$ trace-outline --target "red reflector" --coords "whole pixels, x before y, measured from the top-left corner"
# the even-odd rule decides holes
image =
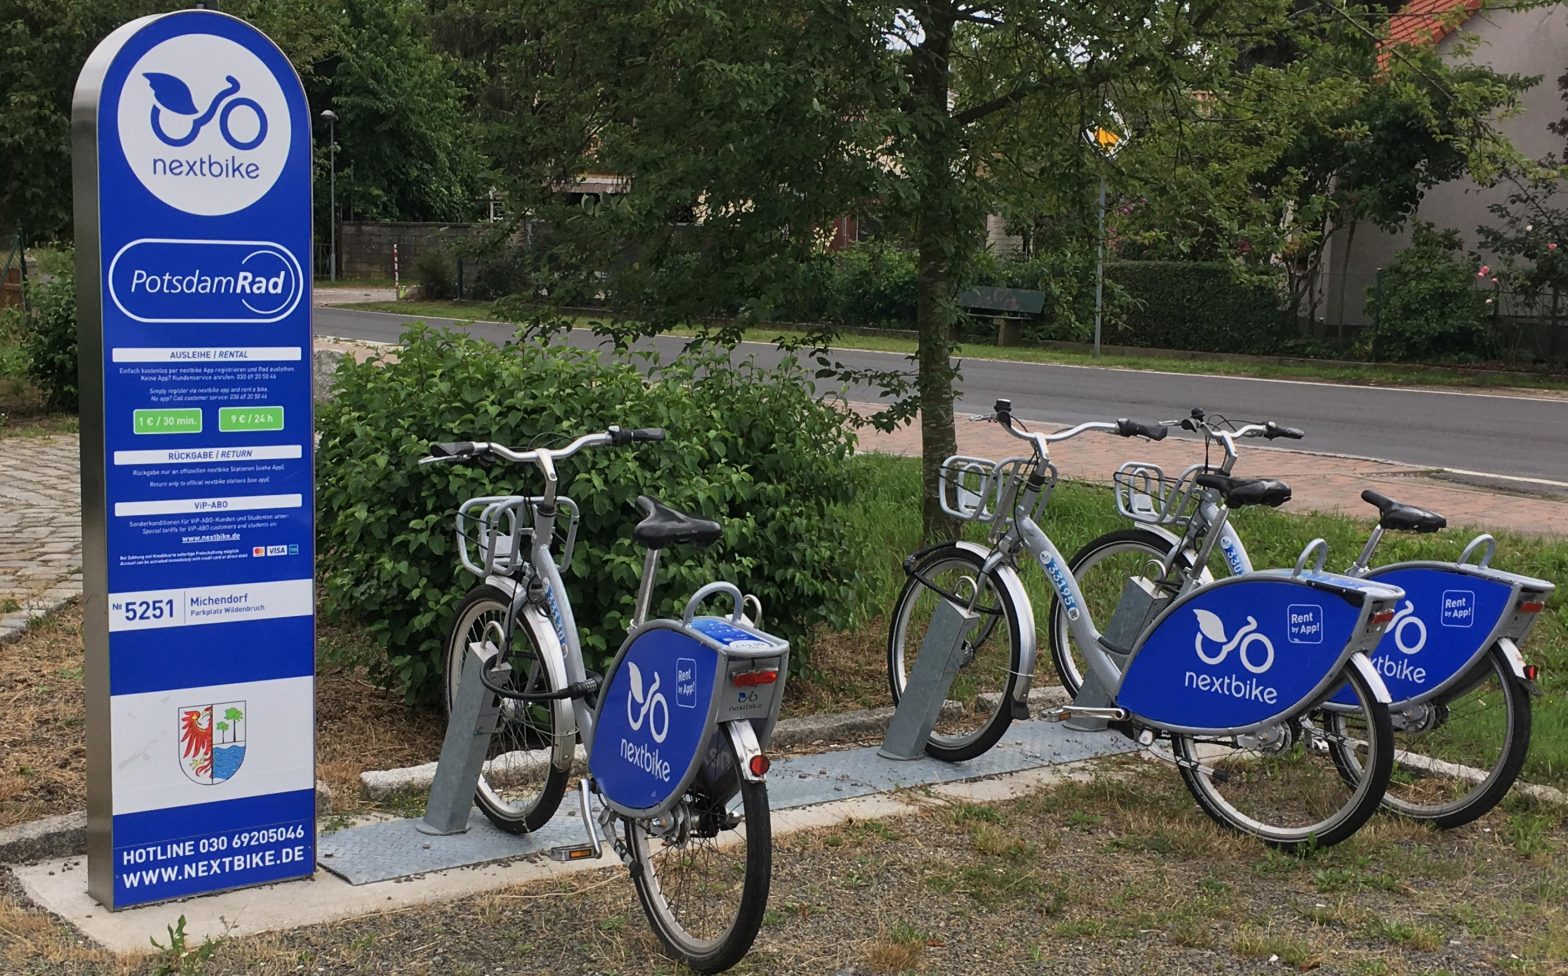
[[[751,687],[776,683],[778,675],[778,670],[755,670],[755,671],[736,673],[732,678],[733,684],[738,687]]]
[[[759,777],[763,776],[767,773],[771,766],[771,762],[767,756],[759,754],[752,757],[749,762],[749,767],[752,774]]]
[[[1519,611],[1525,613],[1538,613],[1544,610],[1544,601],[1534,600],[1530,601],[1524,601],[1519,604]]]
[[[1391,621],[1396,613],[1391,609],[1387,609],[1373,615],[1370,622],[1374,625],[1385,625]]]
[[[1536,665],[1525,665],[1524,671],[1524,675],[1526,679],[1532,682],[1536,681],[1539,671]]]

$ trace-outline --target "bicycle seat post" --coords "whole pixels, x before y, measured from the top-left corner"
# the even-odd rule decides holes
[[[1357,558],[1348,571],[1347,575],[1358,577],[1364,575],[1368,568],[1373,555],[1380,542],[1384,530],[1381,524],[1374,524],[1367,541]]]
[[[644,568],[638,591],[631,628],[635,628],[643,624],[648,616],[661,548],[649,547],[646,554]]]

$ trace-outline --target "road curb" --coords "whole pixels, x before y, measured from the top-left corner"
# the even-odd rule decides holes
[[[19,640],[23,634],[34,622],[39,621],[63,607],[80,599],[82,594],[82,576],[78,573],[59,580],[44,592],[28,599],[27,604],[13,612],[0,615],[0,645]]]

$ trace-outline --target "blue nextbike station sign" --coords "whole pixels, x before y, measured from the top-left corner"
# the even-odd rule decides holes
[[[79,314],[82,364],[82,444],[88,710],[89,892],[112,908],[310,875],[315,865],[313,518],[310,291],[311,225],[311,130],[305,95],[289,61],[267,37],[239,19],[211,11],[187,11],[135,20],[110,35],[91,56],[79,80],[73,111]]]

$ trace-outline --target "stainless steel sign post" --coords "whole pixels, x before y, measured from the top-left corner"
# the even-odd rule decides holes
[[[89,893],[110,909],[310,875],[315,868],[313,447],[310,369],[311,131],[303,88],[287,59],[270,40],[245,22],[217,12],[193,10],[137,19],[105,38],[86,63],[75,90],[72,129],[80,363],[86,665]]]

